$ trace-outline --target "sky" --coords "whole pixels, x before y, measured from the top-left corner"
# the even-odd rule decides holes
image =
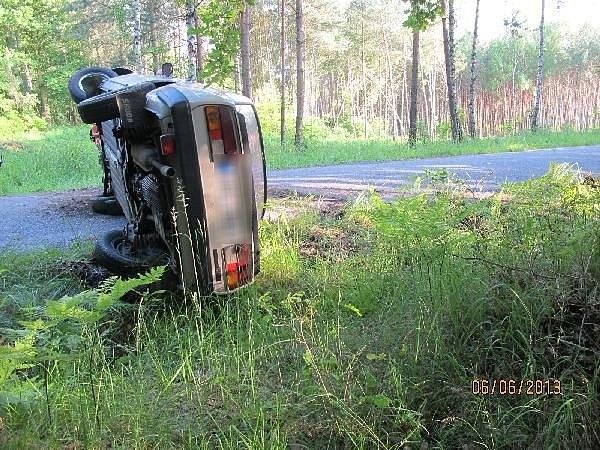
[[[512,16],[513,9],[521,12],[520,17],[526,21],[525,26],[530,29],[537,29],[539,25],[542,0],[480,0],[479,41],[483,44],[505,34],[504,19]],[[546,0],[546,23],[560,23],[568,29],[576,30],[587,23],[600,27],[600,0]],[[455,0],[455,4],[457,23],[457,39],[473,30],[476,0]],[[334,0],[343,10],[352,0]],[[396,0],[401,8],[406,9],[406,3],[400,0]],[[561,8],[556,8],[559,3]]]
[[[525,26],[532,30],[539,27],[541,7],[542,0],[480,0],[479,36],[482,43],[488,42],[504,33],[504,27],[503,20],[512,16],[512,10],[520,10],[520,17],[526,20]],[[577,29],[587,23],[600,27],[600,0],[546,0],[546,23],[561,23],[569,29]],[[473,30],[476,0],[455,0],[457,23],[457,37]],[[561,7],[556,8],[559,2]]]

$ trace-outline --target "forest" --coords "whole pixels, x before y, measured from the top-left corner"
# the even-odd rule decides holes
[[[478,42],[476,16],[487,14],[487,1],[473,3],[477,10],[469,12],[469,33],[455,39],[456,22],[467,20],[456,16],[453,0],[443,12],[436,1],[411,2],[386,0],[338,2],[329,0],[291,1],[256,0],[252,2],[207,0],[196,1],[52,0],[3,0],[0,18],[0,104],[4,126],[43,127],[48,124],[77,123],[77,114],[65,88],[69,76],[78,68],[90,65],[123,66],[153,74],[165,60],[174,63],[175,75],[248,94],[259,106],[267,133],[292,139],[303,129],[308,137],[333,134],[350,138],[391,139],[408,136],[410,128],[419,140],[457,138],[460,133],[477,137],[515,133],[539,126],[553,131],[590,129],[599,127],[600,83],[599,72],[600,48],[598,28],[587,24],[580,29],[565,29],[558,24],[528,23],[516,8],[509,17],[501,18],[505,32],[488,42]],[[560,14],[560,2],[547,0],[544,13]],[[297,115],[302,117],[302,126],[296,130]],[[414,106],[414,120],[409,120]]]

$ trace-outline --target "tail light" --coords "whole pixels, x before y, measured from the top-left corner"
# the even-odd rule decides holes
[[[160,140],[161,152],[164,156],[168,156],[175,153],[175,139],[173,134],[166,134],[160,136]]]
[[[245,244],[226,247],[228,248],[223,249],[224,255],[226,282],[227,288],[230,290],[243,286],[251,280],[250,253],[249,245]]]
[[[228,289],[236,289],[239,285],[239,264],[236,262],[230,262],[232,263],[227,263],[226,267],[227,279],[227,285]]]
[[[235,109],[224,106],[207,106],[205,109],[208,133],[211,145],[211,149],[213,157],[216,155],[233,155],[241,153],[241,148],[236,130]]]

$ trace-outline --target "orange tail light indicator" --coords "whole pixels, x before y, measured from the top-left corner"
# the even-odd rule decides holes
[[[227,275],[227,287],[231,290],[237,288],[239,284],[240,279],[238,271],[239,270],[239,266],[237,262],[230,262],[232,263],[227,263],[226,267]]]
[[[217,106],[207,106],[205,109],[207,124],[209,136],[211,141],[215,141],[222,140],[223,136],[220,118],[219,110]]]
[[[226,278],[227,288],[231,290],[244,285],[250,281],[249,266],[249,260],[250,250],[248,244],[236,245],[232,250],[231,260],[226,263]]]
[[[205,111],[208,133],[211,146],[212,155],[236,155],[241,154],[237,129],[236,117],[233,109],[229,107],[220,105],[222,106],[206,106]]]

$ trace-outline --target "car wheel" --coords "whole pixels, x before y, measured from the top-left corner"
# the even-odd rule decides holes
[[[118,73],[110,69],[101,67],[88,67],[79,70],[74,73],[69,80],[68,85],[69,92],[74,102],[78,104],[83,101],[100,93],[99,87],[104,80],[118,76]]]
[[[129,241],[121,230],[113,230],[101,236],[97,242],[94,254],[95,260],[115,274],[124,275],[139,273],[149,268],[167,264],[169,257],[167,250],[163,246],[156,242],[147,244],[136,249]]]
[[[94,212],[98,214],[116,216],[124,215],[122,209],[118,202],[114,196],[99,196],[94,198],[90,201],[91,207]]]

